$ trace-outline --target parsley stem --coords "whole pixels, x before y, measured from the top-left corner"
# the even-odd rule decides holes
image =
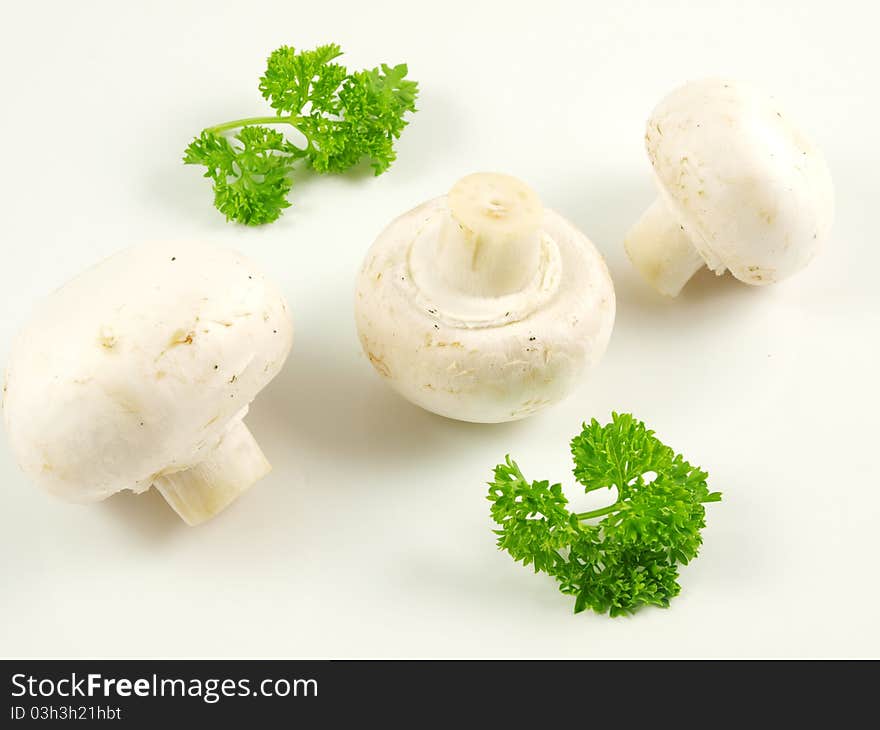
[[[219,133],[227,130],[255,124],[289,124],[296,127],[300,120],[299,116],[290,115],[288,116],[264,116],[244,118],[230,121],[206,128],[207,132]]]
[[[581,521],[606,515],[618,511],[624,504],[619,501],[609,506],[586,512],[576,513],[576,517]]]

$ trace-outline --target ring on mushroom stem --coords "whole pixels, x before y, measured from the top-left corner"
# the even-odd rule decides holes
[[[579,382],[581,374],[603,356],[610,336],[615,312],[614,290],[604,260],[589,240],[569,222],[543,206],[535,191],[516,178],[494,173],[476,173],[460,179],[447,195],[427,202],[393,221],[380,235],[366,256],[356,287],[355,316],[362,346],[374,368],[404,397],[423,408],[451,418],[479,422],[498,422],[522,418],[564,397]]]
[[[234,252],[195,242],[148,243],[124,250],[79,275],[49,297],[23,329],[14,344],[7,373],[4,415],[13,450],[24,472],[42,488],[71,502],[94,502],[126,489],[141,493],[154,485],[187,524],[198,524],[217,514],[271,468],[243,420],[254,397],[279,371],[290,350],[293,325],[280,292],[246,258]]]
[[[688,83],[663,98],[648,120],[645,141],[660,194],[627,235],[624,246],[632,262],[645,279],[662,294],[676,297],[689,279],[705,265],[720,275],[727,269],[737,279],[751,285],[768,285],[790,276],[808,265],[829,235],[834,213],[834,196],[830,173],[820,150],[773,100],[743,82],[720,79],[709,79]]]

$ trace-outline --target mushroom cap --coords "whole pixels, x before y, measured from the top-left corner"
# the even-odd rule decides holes
[[[603,257],[581,232],[555,212],[544,208],[540,227],[545,242],[552,246],[552,261],[545,258],[535,286],[527,292],[485,300],[462,296],[455,311],[430,299],[418,287],[412,244],[418,235],[430,235],[431,227],[450,214],[446,195],[411,210],[393,221],[374,242],[358,275],[355,306],[356,321],[362,346],[374,367],[394,389],[410,401],[434,413],[460,420],[489,423],[520,419],[566,396],[586,369],[600,360],[606,349],[613,326],[615,310],[614,289]]]
[[[6,372],[4,416],[12,447],[22,469],[32,480],[52,494],[76,502],[97,501],[126,488],[138,492],[148,489],[155,477],[189,468],[204,460],[216,446],[228,427],[243,417],[251,400],[279,372],[292,344],[292,323],[280,291],[244,255],[198,242],[145,243],[122,251],[84,272],[49,296],[15,339]]]
[[[720,273],[726,268],[741,281],[757,285],[772,283],[793,274],[808,264],[829,234],[834,212],[834,195],[829,169],[819,149],[780,107],[776,100],[741,82],[722,79],[707,79],[689,83],[670,93],[657,106],[647,124],[646,145],[662,194],[672,213],[710,267]]]

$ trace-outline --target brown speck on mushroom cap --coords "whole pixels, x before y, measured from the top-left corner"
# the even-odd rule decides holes
[[[181,345],[190,345],[194,342],[195,332],[193,331],[188,331],[177,329],[171,336],[166,347],[168,349]]]
[[[101,347],[107,350],[112,350],[116,346],[117,340],[115,335],[110,334],[108,335],[103,335],[99,338],[99,342]]]

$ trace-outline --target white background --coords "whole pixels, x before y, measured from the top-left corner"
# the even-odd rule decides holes
[[[253,405],[248,422],[275,469],[212,524],[186,528],[154,492],[83,507],[56,502],[25,482],[3,438],[0,448],[0,654],[7,656],[573,656],[878,656],[878,529],[880,519],[878,358],[880,322],[878,207],[878,14],[872,2],[441,2],[174,2],[5,2],[0,33],[2,257],[0,261],[0,363],[35,302],[92,262],[142,239],[199,237],[241,249],[278,277],[295,315],[295,345],[287,367]],[[448,189],[458,176],[475,170],[503,170],[527,180],[547,203],[581,226],[606,256],[615,281],[619,313],[609,352],[590,379],[569,400],[523,422],[492,427],[458,423],[419,411],[388,390],[360,352],[351,314],[354,275],[368,246],[390,218]],[[644,120],[661,95],[687,79],[718,74],[747,78],[776,93],[822,144],[835,178],[838,214],[830,246],[806,272],[762,291],[701,273],[677,301],[656,297],[637,278],[622,252],[621,238],[654,194],[642,141]],[[495,550],[485,493],[491,467],[510,452],[530,477],[572,482],[567,443],[585,418],[607,419],[611,410],[632,411],[687,457],[706,468],[726,501],[709,507],[703,554],[682,573],[683,592],[668,610],[649,609],[622,619],[572,613],[573,600]],[[256,86],[267,54],[282,43],[304,47],[339,41],[351,68],[406,61],[421,86],[420,109],[399,144],[399,160],[387,175],[303,178],[282,221],[258,230],[227,224],[212,206],[209,183],[179,161],[189,139],[207,124],[266,111]]]

